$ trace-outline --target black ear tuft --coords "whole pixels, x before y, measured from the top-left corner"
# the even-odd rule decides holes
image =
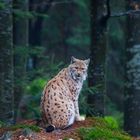
[[[76,59],[73,55],[71,58],[71,64],[75,62],[76,60]]]
[[[90,62],[90,59],[86,59],[88,60],[84,60],[85,64],[88,66]]]
[[[50,125],[46,128],[46,132],[51,132],[55,130],[55,126],[54,125]]]

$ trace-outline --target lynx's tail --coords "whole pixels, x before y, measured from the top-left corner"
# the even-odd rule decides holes
[[[51,132],[55,130],[55,126],[53,125],[48,125],[50,126],[46,127],[46,132]]]

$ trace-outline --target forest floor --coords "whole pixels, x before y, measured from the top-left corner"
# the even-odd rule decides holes
[[[0,128],[0,140],[81,140],[82,138],[78,132],[79,128],[86,128],[93,127],[93,124],[96,124],[95,119],[91,118],[87,118],[86,120],[78,122],[76,122],[70,127],[64,130],[56,130],[52,132],[48,133],[46,133],[45,129],[42,128],[38,131],[40,132],[31,131],[27,129],[26,130],[22,128],[15,128],[17,129],[9,128]],[[34,126],[36,125],[36,121],[30,120],[25,120],[27,121],[22,121],[20,124],[20,126],[24,125],[30,125]],[[132,140],[140,140],[140,139],[136,138],[132,138]],[[102,140],[101,138],[100,140]]]
[[[93,119],[87,119],[87,120],[79,122],[76,122],[70,127],[65,130],[56,131],[58,130],[48,133],[46,133],[45,129],[42,129],[38,132],[33,132],[30,134],[26,136],[24,134],[21,128],[14,131],[12,131],[12,136],[11,140],[59,140],[67,138],[70,138],[76,140],[80,140],[80,137],[77,132],[76,133],[77,128],[84,127],[82,126],[87,127],[88,127],[92,126],[94,122]],[[10,132],[12,130],[9,128],[10,129],[6,128],[1,128],[0,131],[0,136],[1,138],[3,134],[8,131]],[[24,121],[20,124],[35,125],[36,123],[36,121],[28,120],[29,121]]]

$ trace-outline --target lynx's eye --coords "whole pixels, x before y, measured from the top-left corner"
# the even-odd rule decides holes
[[[78,67],[75,67],[75,69],[78,69]]]

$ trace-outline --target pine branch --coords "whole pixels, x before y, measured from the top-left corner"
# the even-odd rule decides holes
[[[118,17],[130,15],[135,14],[140,14],[140,10],[131,10],[124,12],[120,12],[111,14],[110,1],[111,0],[106,0],[107,12],[107,14],[105,16],[107,21],[110,17]]]
[[[140,10],[128,10],[130,11],[116,13],[110,15],[110,17],[118,17],[130,15],[135,14],[140,14]]]
[[[65,1],[63,0],[61,1],[55,1],[51,3],[49,2],[45,2],[44,0],[43,4],[46,5],[52,5],[52,6],[61,4],[65,4],[74,3],[74,0]],[[41,6],[42,4],[41,2],[40,4],[38,3],[33,5],[36,6]]]

